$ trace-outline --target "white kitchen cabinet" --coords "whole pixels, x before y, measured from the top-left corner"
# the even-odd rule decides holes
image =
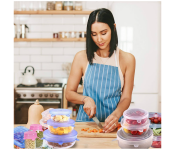
[[[161,50],[160,48],[161,42],[160,44],[161,34],[161,27],[160,2],[138,2],[140,1],[134,2],[123,2],[111,2],[109,8],[112,12],[114,16],[115,21],[118,35],[119,47],[124,51],[132,53],[136,59],[136,64],[135,79],[133,93],[147,94],[150,93],[160,93],[160,71],[161,73],[160,66],[160,54]]]
[[[138,108],[143,109],[149,112],[160,112],[158,96],[158,94],[133,94],[132,96],[132,100],[129,108]]]

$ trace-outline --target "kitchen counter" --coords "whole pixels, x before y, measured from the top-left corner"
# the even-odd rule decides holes
[[[75,145],[72,147],[70,148],[73,149],[120,149],[119,145],[118,147],[118,142],[116,141],[111,141],[115,138],[96,138],[88,137],[90,138],[86,137],[80,137],[78,136],[79,141],[76,141]],[[14,127],[20,126],[24,126],[25,128],[26,124],[15,124]],[[75,125],[75,130],[77,130],[76,127],[76,123],[77,125],[80,123],[76,122]],[[151,147],[150,147],[149,149],[155,149]]]

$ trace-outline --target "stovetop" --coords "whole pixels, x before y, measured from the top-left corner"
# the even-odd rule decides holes
[[[32,85],[28,86],[21,84],[18,85],[17,88],[59,88],[63,86],[63,83],[37,83],[36,85]]]

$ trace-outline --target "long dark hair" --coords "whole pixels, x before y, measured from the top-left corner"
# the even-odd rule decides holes
[[[110,51],[109,57],[111,57],[114,51],[118,45],[118,40],[116,28],[114,29],[115,26],[114,25],[115,21],[113,15],[110,10],[103,8],[99,9],[97,9],[92,12],[91,13],[88,20],[86,32],[86,52],[89,63],[92,64],[92,60],[94,57],[94,52],[96,52],[98,48],[98,46],[96,45],[91,37],[91,26],[95,21],[104,23],[108,24],[111,30],[111,35],[110,48],[109,53]],[[97,15],[97,19],[96,21],[96,17]]]

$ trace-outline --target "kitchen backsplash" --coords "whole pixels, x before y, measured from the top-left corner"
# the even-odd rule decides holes
[[[85,50],[85,42],[14,42],[14,84],[19,84],[22,80],[22,72],[24,72],[25,67],[29,65],[33,66],[35,69],[35,76],[37,79],[42,78],[68,78],[67,70],[63,70],[63,64],[70,63],[73,61],[74,56],[78,51]],[[14,15],[14,24],[26,24],[29,28],[29,32],[26,38],[53,38],[53,33],[61,31],[86,31],[86,28],[88,19],[88,15]],[[92,10],[99,8],[108,8],[112,2],[103,2],[97,1],[99,2],[83,1],[83,8],[87,10],[91,9]]]

